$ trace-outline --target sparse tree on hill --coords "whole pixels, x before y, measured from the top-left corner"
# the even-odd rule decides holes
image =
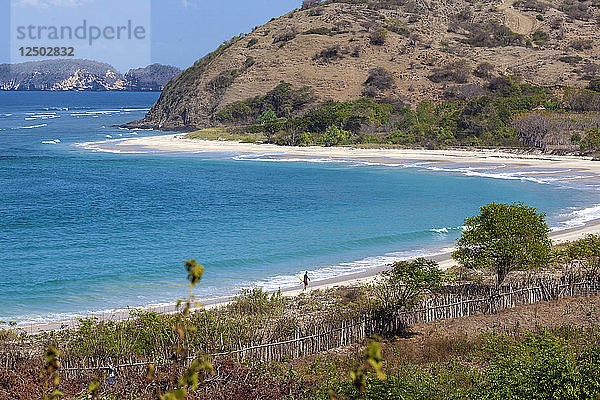
[[[491,203],[480,208],[480,214],[465,220],[466,229],[457,243],[457,249],[452,256],[464,267],[470,269],[488,269],[496,272],[498,286],[502,283],[509,272],[517,270],[524,270],[544,265],[548,262],[551,254],[551,242],[548,236],[550,230],[545,220],[545,216],[532,207],[526,206],[522,203],[504,204]]]

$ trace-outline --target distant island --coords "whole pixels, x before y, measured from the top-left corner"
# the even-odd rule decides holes
[[[168,82],[180,74],[181,70],[177,67],[158,64],[153,64],[144,68],[132,69],[123,75],[109,64],[95,61],[78,59],[72,60],[59,59],[55,60],[34,61],[16,64],[0,64],[0,91],[161,91]]]

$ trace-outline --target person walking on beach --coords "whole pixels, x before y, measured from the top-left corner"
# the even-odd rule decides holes
[[[306,271],[303,279],[304,287],[303,291],[305,291],[309,284],[310,280],[310,278],[308,276],[308,272]]]

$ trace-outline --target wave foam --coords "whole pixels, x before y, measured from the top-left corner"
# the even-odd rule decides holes
[[[40,114],[36,113],[27,113],[28,117],[25,118],[25,120],[33,120],[40,119],[44,120],[49,119],[60,118],[60,115],[58,115],[54,113],[44,113]]]
[[[568,169],[539,170],[541,169],[529,170],[526,169],[517,171],[498,171],[499,169],[506,168],[507,164],[495,164],[483,166],[451,167],[444,167],[435,165],[430,162],[413,162],[391,163],[356,160],[349,159],[317,158],[281,157],[281,153],[260,153],[258,154],[246,154],[233,157],[234,160],[243,161],[243,160],[275,162],[337,163],[352,166],[372,166],[389,167],[412,168],[436,172],[451,173],[457,173],[468,176],[496,179],[528,181],[540,184],[552,184],[574,180],[590,178],[590,176],[574,175],[567,175],[572,170]]]
[[[24,126],[13,128],[14,129],[31,129],[43,127],[47,126],[47,124],[38,124],[40,125]]]
[[[457,227],[446,227],[437,229],[435,228],[429,230],[429,232],[432,232],[440,234],[446,234],[452,231],[463,231],[467,229],[467,227],[465,226],[461,226]]]
[[[306,268],[289,275],[277,275],[259,281],[242,283],[238,289],[262,288],[263,290],[272,291],[280,289],[286,289],[300,285],[299,275],[304,273],[304,271],[308,271],[312,281],[319,281],[327,279],[351,274],[364,272],[368,270],[387,266],[398,261],[411,259],[419,257],[429,257],[446,253],[455,249],[451,247],[436,250],[426,249],[424,248],[416,250],[390,253],[380,256],[368,257],[357,261],[322,267],[314,269]]]
[[[559,215],[562,217],[566,217],[570,218],[566,221],[561,223],[565,226],[557,228],[557,230],[574,227],[582,226],[589,222],[600,218],[600,204],[582,209],[573,211],[570,213]]]
[[[97,117],[100,115],[108,115],[117,114],[123,112],[120,110],[99,110],[97,111],[86,111],[80,112],[70,113],[71,116],[77,116],[75,117],[84,116],[88,116]]]

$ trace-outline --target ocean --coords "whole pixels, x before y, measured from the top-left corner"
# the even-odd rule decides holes
[[[520,201],[544,211],[554,229],[575,226],[600,215],[598,183],[576,171],[561,168],[525,170],[514,167],[403,162],[396,165],[315,159],[293,160],[274,153],[258,155],[231,153],[168,153],[144,150],[129,152],[101,151],[90,142],[163,134],[155,131],[119,129],[116,125],[142,117],[157,99],[157,93],[1,92],[0,97],[0,320],[30,323],[84,316],[89,312],[172,302],[187,293],[184,260],[194,258],[207,269],[195,292],[198,299],[235,294],[244,288],[261,287],[270,290],[297,285],[304,270],[315,280],[365,270],[402,258],[439,252],[452,246],[462,230],[463,220],[488,203]]]

